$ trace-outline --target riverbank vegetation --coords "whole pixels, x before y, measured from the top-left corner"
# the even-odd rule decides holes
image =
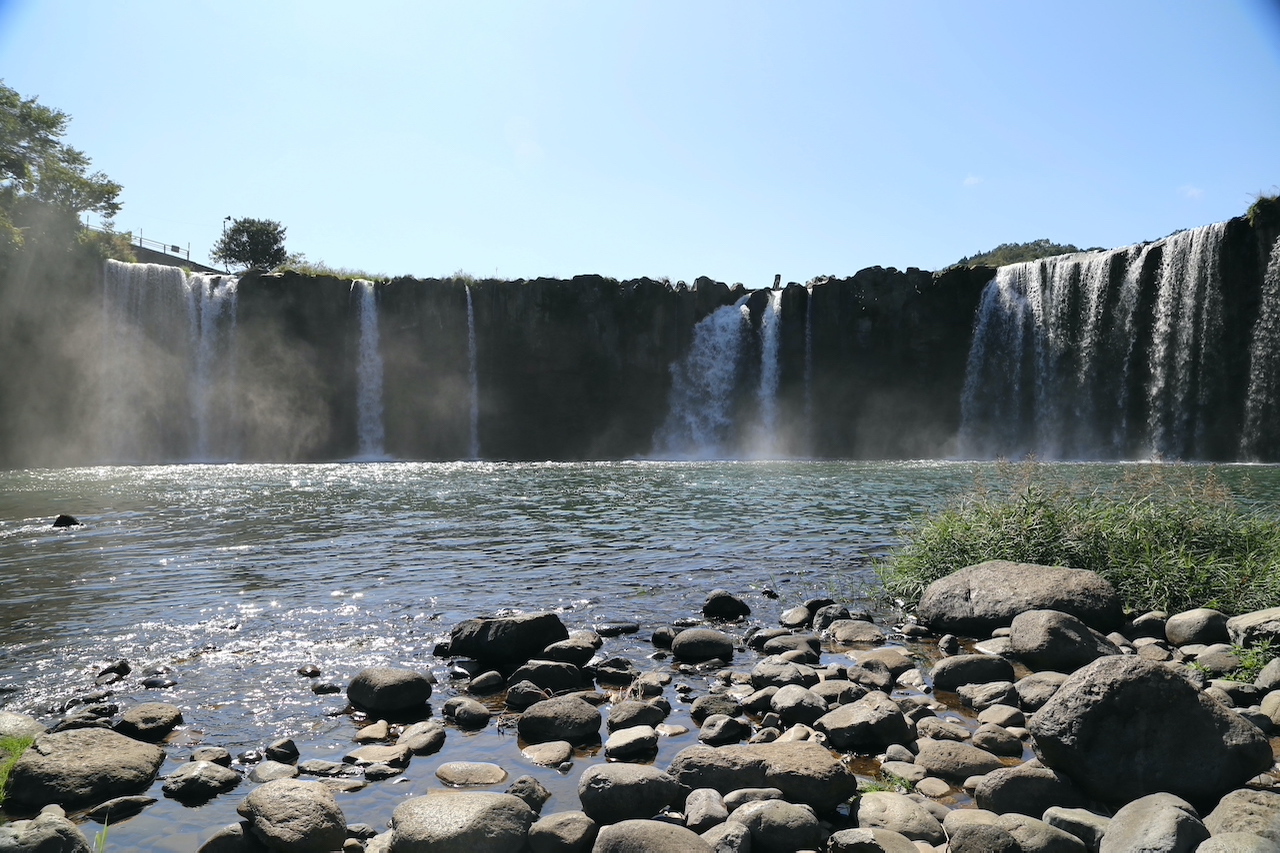
[[[1108,578],[1132,611],[1162,610],[1171,613],[1197,607],[1211,607],[1233,614],[1274,606],[1280,599],[1280,516],[1241,502],[1212,470],[1185,466],[1143,466],[1106,485],[1087,481],[1087,475],[1051,473],[1050,469],[1032,464],[1003,469],[996,483],[979,483],[973,492],[941,511],[920,519],[904,536],[904,545],[878,569],[886,593],[911,605],[931,582],[966,566],[993,559],[1090,569]]]
[[[7,791],[9,779],[12,770],[21,756],[34,742],[34,737],[5,736],[0,738],[0,805],[3,804]]]

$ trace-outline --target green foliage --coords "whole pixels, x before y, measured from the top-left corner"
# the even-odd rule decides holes
[[[919,520],[905,536],[905,544],[878,570],[886,592],[907,602],[917,601],[929,583],[966,566],[993,559],[1090,569],[1104,576],[1116,587],[1126,606],[1138,611],[1157,609],[1172,613],[1206,605],[1235,614],[1272,606],[1280,596],[1280,518],[1242,508],[1215,476],[1180,467],[1153,466],[1105,488],[1079,480],[1055,480],[1049,471],[1033,463],[1003,476],[1005,488],[983,487],[948,508]]]
[[[859,786],[859,793],[889,792],[906,793],[914,790],[914,784],[908,780],[895,774],[881,771],[873,780],[862,782]]]
[[[1022,243],[1004,243],[991,250],[960,259],[952,266],[989,266],[996,267],[1054,256],[1085,251],[1071,244],[1056,244],[1044,237],[1030,242]]]
[[[255,268],[272,270],[285,264],[289,257],[284,245],[286,229],[278,222],[271,220],[247,218],[234,219],[214,245],[210,255],[214,260],[243,269]]]
[[[13,768],[21,756],[34,742],[34,737],[19,737],[7,736],[0,739],[0,767],[0,805],[6,797],[9,778]]]
[[[1254,202],[1249,208],[1246,215],[1251,226],[1255,228],[1280,229],[1280,194],[1269,194],[1259,193]]]
[[[1269,662],[1280,655],[1280,647],[1272,639],[1267,638],[1250,647],[1235,645],[1232,651],[1240,662],[1239,666],[1228,675],[1230,679],[1246,682],[1253,682]]]
[[[311,276],[325,276],[348,280],[362,279],[377,282],[384,282],[389,280],[389,276],[380,273],[374,274],[358,269],[332,266],[321,260],[311,261],[302,253],[289,254],[287,259],[276,271],[291,272]]]
[[[93,849],[94,853],[105,853],[107,846],[109,831],[109,823],[105,820],[101,830],[95,834],[93,841]]]

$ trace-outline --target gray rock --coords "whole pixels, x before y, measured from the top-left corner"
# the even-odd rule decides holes
[[[915,763],[931,775],[959,783],[972,776],[984,775],[1005,766],[995,755],[970,744],[947,740],[936,740],[921,738],[917,743],[917,752]]]
[[[857,777],[822,745],[809,741],[791,742],[777,741],[772,743],[713,747],[699,745],[686,748],[676,755],[669,768],[670,774],[685,788],[711,787],[726,795],[741,788],[778,788],[789,801],[810,804],[820,815],[831,811],[854,795],[857,789]]]
[[[678,659],[690,662],[699,662],[714,659],[730,660],[733,656],[734,646],[733,639],[723,632],[705,628],[689,628],[678,633],[672,643],[672,652]]]
[[[352,704],[372,713],[395,715],[414,712],[424,707],[432,692],[431,682],[424,676],[409,669],[390,667],[369,667],[358,673],[348,686],[346,694]]]
[[[137,814],[147,807],[157,802],[156,798],[142,795],[129,796],[113,798],[84,811],[84,816],[89,819],[101,823],[115,823]]]
[[[788,629],[797,629],[808,627],[812,622],[812,613],[807,607],[801,606],[797,606],[784,611],[779,618],[779,624]]]
[[[825,733],[833,748],[843,751],[878,752],[893,743],[905,744],[913,740],[912,727],[897,704],[885,694],[874,690],[851,704],[841,706],[819,718],[815,723],[815,728]]]
[[[1025,711],[1036,711],[1045,704],[1069,677],[1066,673],[1043,671],[1026,676],[1013,684],[1018,697],[1019,707]]]
[[[737,716],[741,711],[741,705],[735,697],[724,693],[711,693],[699,697],[693,702],[690,708],[690,715],[694,721],[700,724],[709,717],[715,715]]]
[[[861,620],[844,619],[833,622],[825,629],[825,633],[835,642],[841,645],[878,645],[884,643],[887,638],[883,630],[873,623]]]
[[[619,761],[640,760],[653,756],[658,748],[658,735],[653,727],[646,725],[638,725],[614,731],[605,742],[604,751],[607,758]]]
[[[730,813],[720,792],[710,788],[699,788],[690,792],[685,802],[686,827],[700,834],[725,821]]]
[[[821,847],[827,835],[811,807],[789,803],[783,800],[765,800],[747,804],[734,811],[729,820],[746,825],[751,834],[751,849],[760,853],[791,853],[798,850],[815,849]]]
[[[1068,808],[1055,806],[1045,810],[1043,817],[1045,822],[1078,838],[1091,853],[1097,853],[1110,822],[1110,818],[1082,808]]]
[[[864,793],[857,802],[858,827],[887,829],[898,833],[912,840],[918,840],[934,845],[945,843],[946,837],[940,822],[926,807],[905,795],[889,792]]]
[[[750,615],[752,609],[742,599],[722,589],[716,589],[711,592],[703,606],[702,611],[703,615],[709,619],[734,620]]]
[[[993,724],[1005,727],[1025,725],[1026,717],[1022,710],[1013,705],[993,705],[983,710],[978,716],[978,721],[983,724]]]
[[[859,665],[866,666],[870,664],[883,665],[895,680],[916,666],[911,658],[896,649],[886,648],[881,648],[857,654],[857,658]]]
[[[1014,683],[1007,682],[992,682],[984,684],[973,684],[963,685],[957,689],[957,694],[966,705],[976,710],[981,710],[999,704],[1009,704],[1017,701],[1017,695]]]
[[[398,853],[443,853],[447,851],[466,851],[470,853],[521,853],[535,818],[534,813],[524,801],[514,795],[491,792],[432,792],[427,795],[406,800],[396,807],[391,818],[392,834],[391,849]]]
[[[71,809],[96,804],[114,797],[140,794],[150,786],[165,758],[164,749],[138,741],[108,729],[84,728],[38,735],[33,745],[18,759],[11,772],[7,792],[12,804],[35,809],[54,802]]]
[[[237,812],[246,819],[253,834],[271,849],[283,853],[310,853],[340,849],[346,836],[346,821],[331,791],[323,783],[288,779],[267,782],[251,792],[237,808]]]
[[[1017,813],[1033,816],[1042,815],[1051,807],[1082,808],[1089,804],[1089,800],[1073,781],[1062,774],[1036,763],[1027,763],[1011,767],[1004,767],[987,773],[974,790],[974,800],[978,807],[1000,814]]]
[[[1230,832],[1214,836],[1203,842],[1196,849],[1196,853],[1280,853],[1280,843],[1248,833]]]
[[[508,773],[498,765],[490,762],[456,761],[443,763],[435,769],[435,776],[445,784],[452,787],[485,787],[499,784],[507,779]]]
[[[1280,687],[1280,657],[1271,659],[1264,667],[1256,678],[1254,684],[1260,689],[1267,692],[1275,690]]]
[[[812,630],[820,632],[824,631],[833,623],[844,620],[851,620],[851,614],[845,605],[833,603],[816,608],[812,611],[813,615],[811,622]]]
[[[1024,853],[1012,835],[998,825],[982,823],[971,823],[960,825],[948,840],[948,853]]]
[[[144,703],[133,707],[124,712],[114,727],[116,731],[134,739],[153,743],[164,739],[175,727],[183,722],[181,710],[172,704],[164,703]]]
[[[1166,793],[1156,793],[1139,798],[1125,805],[1113,816],[1100,845],[1100,853],[1130,853],[1134,851],[1151,851],[1155,853],[1191,853],[1211,835],[1191,805],[1180,798]]]
[[[595,841],[598,831],[598,824],[581,811],[566,811],[543,817],[531,825],[528,835],[528,845],[531,853],[588,853]]]
[[[1009,634],[1012,652],[1031,669],[1071,672],[1100,657],[1121,654],[1121,650],[1101,633],[1088,627],[1084,622],[1071,614],[1048,609],[1021,612],[1012,621]]]
[[[709,845],[714,853],[751,853],[751,837],[750,830],[743,824],[735,822],[724,822],[700,834],[701,838]]]
[[[214,834],[198,849],[198,853],[269,853],[268,848],[252,834],[247,822],[239,822],[225,827]]]
[[[1070,777],[1085,793],[1105,803],[1122,804],[1152,792],[1167,791],[1199,804],[1211,803],[1272,765],[1271,745],[1256,727],[1202,694],[1173,669],[1130,656],[1104,657],[1076,672],[1028,722],[1037,755],[1044,764]],[[1116,725],[1117,718],[1127,721],[1123,726]]]
[[[476,700],[468,697],[456,696],[446,701],[442,707],[441,712],[446,719],[452,719],[455,724],[461,728],[468,729],[480,729],[487,726],[491,718],[491,713],[488,708]]]
[[[553,643],[545,648],[540,654],[543,659],[568,663],[578,667],[584,666],[594,657],[598,647],[585,638],[572,638]]]
[[[785,799],[785,795],[780,789],[771,787],[743,787],[723,793],[726,808],[731,812],[750,802],[774,799]]]
[[[293,778],[299,776],[299,770],[295,765],[269,760],[265,760],[253,767],[249,774],[250,781],[257,783],[262,783],[278,779]]]
[[[588,685],[580,668],[567,662],[536,659],[532,659],[515,670],[509,680],[512,685],[522,682],[528,682],[540,689],[552,694],[585,689]]]
[[[441,749],[446,738],[446,731],[442,725],[435,721],[428,720],[415,723],[405,728],[398,737],[396,743],[406,747],[415,755],[426,755],[433,754]]]
[[[821,697],[807,688],[800,685],[786,685],[778,690],[771,699],[770,706],[786,724],[800,723],[811,724],[828,711],[827,702]]]
[[[463,621],[453,628],[449,644],[451,654],[491,663],[519,664],[538,656],[549,645],[569,638],[568,632],[558,616],[552,612],[532,614],[472,619]]]
[[[806,663],[816,663],[821,650],[821,639],[813,634],[802,634],[788,633],[770,639],[765,642],[761,650],[765,655],[782,655],[786,653],[798,651],[804,653]]]
[[[1258,644],[1266,640],[1280,640],[1280,606],[1244,614],[1238,615],[1228,619],[1227,628],[1231,643],[1247,647]]]
[[[46,806],[34,819],[17,821],[0,825],[0,850],[4,853],[92,853],[93,848],[75,824],[68,820],[60,806]]]
[[[994,755],[1004,757],[1020,757],[1024,751],[1022,741],[1016,736],[1003,727],[988,723],[983,723],[974,733],[972,737],[973,745]]]
[[[602,717],[598,709],[578,696],[568,695],[540,701],[531,706],[522,713],[517,725],[520,736],[527,742],[532,743],[561,740],[577,744],[599,740]]]
[[[668,712],[657,704],[635,700],[625,700],[617,703],[611,708],[605,724],[610,732],[635,726],[656,726],[666,718]]]
[[[219,794],[232,790],[240,783],[241,777],[239,773],[221,765],[206,761],[186,762],[167,777],[162,787],[162,792],[167,796],[180,801],[189,802],[208,800]]]
[[[820,697],[832,707],[857,701],[869,692],[865,687],[845,679],[837,679],[829,678],[821,681],[809,688],[812,692]],[[780,688],[764,688],[768,690],[775,690]],[[748,707],[745,701],[743,707]]]
[[[1165,624],[1165,639],[1174,646],[1182,646],[1195,643],[1208,645],[1228,641],[1227,616],[1220,611],[1208,608],[1198,608],[1169,616]]]
[[[29,715],[6,711],[0,711],[0,738],[18,738],[35,737],[45,732],[47,728]]]
[[[1011,682],[1014,678],[1013,666],[1005,659],[988,655],[974,654],[965,654],[944,658],[935,663],[930,672],[930,678],[935,689],[954,692],[958,687],[968,684],[983,684],[991,682]]]
[[[495,670],[489,670],[470,679],[466,686],[466,690],[475,695],[490,695],[499,692],[504,689],[506,682],[501,673]],[[590,650],[589,659],[594,650]]]
[[[698,735],[699,740],[711,746],[718,746],[737,743],[749,737],[751,733],[750,724],[738,718],[722,714],[714,714],[704,719]]]
[[[552,697],[550,693],[528,681],[520,681],[509,686],[506,695],[506,704],[508,709],[515,711],[522,711],[538,702]]]
[[[859,828],[842,830],[831,835],[828,842],[828,853],[920,853],[920,849],[909,839],[899,833],[879,828]]]
[[[652,817],[678,800],[681,794],[680,785],[672,776],[652,766],[629,764],[598,764],[587,768],[580,777],[578,790],[583,812],[602,825],[629,819]]]
[[[712,853],[712,848],[698,835],[687,828],[660,821],[633,819],[602,827],[592,849],[593,853]]]
[[[971,736],[970,730],[956,722],[932,716],[927,716],[918,720],[916,724],[916,731],[918,738],[930,738],[938,740],[967,741]]]
[[[751,684],[756,690],[771,686],[780,688],[788,684],[800,684],[809,688],[818,683],[819,679],[817,672],[810,666],[789,662],[773,657],[759,661],[750,673]]]
[[[998,816],[995,824],[1007,832],[1015,839],[1022,853],[1086,853],[1086,846],[1080,838],[1066,831],[1041,820],[1028,816],[1015,813]]]
[[[1280,792],[1247,789],[1239,789],[1225,795],[1203,822],[1215,838],[1225,833],[1240,832],[1250,833],[1280,844]]]
[[[408,765],[412,753],[407,745],[399,744],[391,745],[374,744],[357,747],[346,752],[343,758],[344,763],[363,767],[374,764],[385,764],[390,766],[403,768]]]
[[[571,744],[565,741],[551,741],[542,743],[529,745],[522,750],[522,754],[530,761],[541,766],[557,767],[571,760],[573,756],[573,748]]]
[[[996,561],[991,561],[962,569],[931,584],[926,590],[916,610],[918,620],[937,633],[949,632],[972,637],[989,636],[994,629],[1009,626],[1016,615],[1029,610],[1050,609],[1070,613],[1097,630],[1110,631],[1120,627],[1122,620],[1121,602],[1113,587],[1099,575],[1090,571]]]

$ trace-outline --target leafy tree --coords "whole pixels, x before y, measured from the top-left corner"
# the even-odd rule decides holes
[[[242,268],[273,269],[285,263],[289,257],[284,245],[286,228],[276,221],[247,218],[234,219],[213,248],[210,256],[215,260]]]
[[[70,118],[64,112],[39,104],[36,98],[25,98],[0,80],[0,251],[17,249],[33,238],[48,236],[73,244],[81,231],[78,217],[85,212],[98,213],[108,220],[122,207],[117,199],[122,187],[101,173],[89,171],[91,161],[85,154],[61,141]]]
[[[1044,237],[1034,241],[1023,243],[1007,243],[999,245],[994,249],[961,259],[952,266],[978,266],[982,265],[995,267],[1059,255],[1093,250],[1083,250],[1071,244],[1056,244]]]

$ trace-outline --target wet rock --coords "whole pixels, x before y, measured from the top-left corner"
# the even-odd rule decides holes
[[[619,761],[644,760],[655,754],[658,747],[658,734],[651,726],[641,725],[616,730],[609,737],[603,746],[607,758]]]
[[[1103,657],[1073,674],[1028,723],[1040,761],[1072,778],[1084,792],[1105,803],[1123,804],[1152,792],[1168,791],[1194,803],[1209,804],[1271,766],[1273,758],[1266,737],[1253,725],[1199,692],[1180,674],[1167,667],[1130,656]],[[1118,718],[1127,721],[1122,727],[1114,723]]]
[[[67,819],[62,809],[55,805],[46,806],[35,818],[0,825],[0,849],[6,853],[91,853],[93,849],[89,842],[73,822]]]
[[[317,677],[321,675],[322,671],[320,667],[314,664],[305,664],[296,669],[296,674],[300,676],[311,678]]]
[[[896,832],[912,840],[918,840],[934,845],[945,843],[946,837],[941,824],[935,816],[921,804],[904,795],[891,792],[873,792],[862,794],[857,803],[858,826],[865,828],[881,828]]]
[[[395,808],[392,818],[392,849],[400,853],[416,853],[420,851],[466,851],[470,853],[520,853],[535,818],[534,812],[523,800],[510,794],[487,792],[434,792],[407,800]]]
[[[74,516],[67,514],[60,514],[55,517],[50,527],[57,528],[65,528],[69,527],[80,526],[81,522]]]
[[[241,781],[240,774],[224,766],[204,761],[185,763],[168,776],[162,787],[162,792],[168,797],[185,802],[202,802],[234,789]]]
[[[600,662],[594,667],[595,679],[599,684],[607,686],[627,686],[636,680],[640,673],[633,663],[623,657],[613,657]]]
[[[712,848],[695,833],[684,827],[660,821],[633,819],[600,828],[592,853],[712,853]]]
[[[425,676],[412,670],[392,667],[369,667],[358,673],[348,686],[346,694],[352,704],[373,714],[401,715],[421,711],[432,694],[431,684]]]
[[[972,776],[984,775],[1004,766],[1000,759],[988,752],[970,744],[947,740],[936,740],[922,738],[917,741],[917,752],[915,763],[931,775],[959,783]]]
[[[404,744],[386,745],[374,744],[361,746],[349,750],[343,757],[344,763],[350,764],[361,767],[376,764],[384,764],[401,768],[407,766],[410,760],[411,750]]]
[[[86,810],[83,815],[90,820],[100,823],[115,823],[137,814],[147,807],[157,802],[156,798],[143,795],[135,795],[113,798]]]
[[[296,768],[300,774],[324,777],[352,777],[360,775],[360,769],[353,764],[319,759],[309,759],[298,763]]]
[[[1180,798],[1166,793],[1156,793],[1139,798],[1125,805],[1113,816],[1100,845],[1100,853],[1129,853],[1133,851],[1163,851],[1167,853],[1190,853],[1211,835],[1191,805]]]
[[[807,607],[801,606],[796,606],[783,612],[779,618],[779,624],[783,627],[790,630],[809,627],[812,621],[812,613]]]
[[[12,804],[35,808],[54,803],[70,808],[92,805],[114,797],[143,793],[153,780],[165,758],[164,749],[129,738],[109,729],[85,728],[39,735],[32,746],[19,759],[12,770],[7,791]]]
[[[528,682],[543,690],[553,694],[563,692],[581,690],[588,686],[580,669],[572,664],[560,661],[535,659],[527,662],[514,671],[509,680],[513,684],[523,682]]]
[[[892,744],[904,744],[914,739],[912,728],[897,704],[885,694],[878,692],[871,692],[851,704],[842,706],[820,717],[815,723],[815,728],[825,733],[833,748],[843,751],[877,752]]]
[[[1121,654],[1120,649],[1102,634],[1090,628],[1081,620],[1071,614],[1053,610],[1044,609],[1021,612],[1011,622],[1010,641],[1013,654],[1032,669],[1071,672],[1103,656]]]
[[[1260,836],[1280,846],[1280,793],[1253,789],[1239,789],[1226,794],[1204,821],[1205,825],[1215,837],[1225,833],[1244,832]]]
[[[608,824],[629,819],[651,817],[676,802],[681,793],[680,785],[674,777],[652,766],[631,764],[598,764],[585,769],[579,781],[578,792],[583,811],[599,824]]]
[[[508,688],[506,696],[506,704],[509,709],[517,711],[522,711],[541,701],[551,698],[551,694],[547,691],[526,680],[514,683]]]
[[[789,801],[810,804],[820,814],[825,814],[854,795],[857,789],[857,777],[823,746],[811,741],[776,741],[772,743],[713,747],[698,745],[686,748],[675,756],[669,768],[669,773],[687,788],[711,787],[726,795],[741,788],[778,788]]]
[[[173,729],[183,721],[181,710],[172,704],[164,703],[144,703],[128,709],[114,726],[116,731],[128,737],[147,742],[157,742],[164,739]]]
[[[287,779],[265,783],[251,792],[237,808],[238,813],[247,820],[251,832],[271,849],[285,853],[310,853],[340,849],[346,836],[345,819],[331,791],[322,783]]]
[[[253,768],[249,774],[250,781],[257,783],[262,783],[279,779],[294,778],[299,775],[299,770],[295,765],[271,760],[265,760]]]
[[[669,626],[663,626],[654,630],[651,636],[651,642],[656,648],[663,649],[670,649],[677,633],[675,629]]]
[[[541,766],[557,767],[571,760],[573,756],[573,748],[571,744],[565,741],[549,741],[544,743],[529,745],[522,750],[522,754],[530,761]]]
[[[750,724],[738,718],[729,716],[725,714],[714,714],[707,717],[703,722],[698,736],[700,741],[712,746],[716,746],[737,743],[750,736],[751,732]]]
[[[736,810],[729,819],[747,826],[751,834],[751,848],[758,853],[790,853],[797,850],[816,849],[822,846],[827,835],[811,807],[789,803],[783,800],[766,800],[747,804]]]
[[[251,832],[247,821],[227,826],[215,833],[198,849],[198,853],[268,853],[268,848]]]
[[[728,620],[735,620],[750,615],[751,609],[742,599],[722,589],[716,589],[710,593],[702,608],[703,615],[709,619]]]
[[[452,787],[468,787],[496,785],[506,780],[508,773],[497,764],[486,762],[456,761],[442,764],[435,769],[435,774],[443,783]]]
[[[734,651],[734,640],[723,632],[704,628],[689,628],[678,633],[673,640],[671,648],[673,653],[678,659],[693,663],[715,659],[730,660]]]
[[[634,634],[639,632],[640,626],[638,622],[627,620],[614,620],[594,625],[594,631],[601,637],[611,638],[627,634]]]
[[[264,750],[265,757],[270,760],[286,763],[295,763],[301,755],[295,742],[290,738],[281,738],[269,744]]]
[[[1247,647],[1259,644],[1267,640],[1280,640],[1280,606],[1231,617],[1226,623],[1231,644]]]
[[[476,730],[486,727],[491,719],[491,713],[487,707],[474,699],[467,697],[452,697],[443,704],[441,712],[446,719],[451,719],[459,728]]]
[[[885,642],[887,638],[883,630],[871,622],[862,620],[844,619],[831,623],[825,630],[825,634],[835,642],[842,645],[878,645]]]
[[[690,708],[690,715],[694,721],[700,724],[712,715],[737,716],[742,710],[739,701],[733,696],[722,693],[712,693],[700,697],[694,701]]]
[[[610,710],[606,722],[607,728],[611,731],[637,726],[655,726],[666,718],[667,712],[662,708],[649,702],[644,702],[636,700],[625,700],[615,704]]]
[[[1091,571],[997,561],[991,561],[964,568],[929,585],[917,606],[916,613],[918,620],[937,633],[947,632],[972,637],[989,637],[993,629],[1009,626],[1017,614],[1030,610],[1056,610],[1071,614],[1097,630],[1112,631],[1122,624],[1121,602],[1113,587],[1099,575]]]
[[[470,679],[466,687],[467,691],[475,695],[488,695],[500,692],[504,689],[506,681],[501,674],[495,670],[489,670]]]
[[[520,736],[527,742],[532,743],[561,740],[576,744],[598,741],[602,719],[600,711],[594,706],[575,695],[550,698],[536,703],[523,712],[517,725]]]
[[[209,761],[226,767],[230,767],[232,760],[229,751],[221,747],[206,746],[195,749],[192,753],[189,760],[194,761]]]
[[[343,687],[339,684],[327,681],[314,683],[311,687],[311,691],[317,695],[330,695],[343,692]]]
[[[528,835],[528,845],[531,853],[589,853],[598,833],[599,825],[582,811],[566,811],[543,817],[531,825]]]
[[[446,731],[442,725],[435,721],[427,720],[415,723],[405,728],[396,740],[397,745],[407,747],[414,755],[426,755],[433,754],[441,749],[446,739]]]
[[[930,678],[936,690],[954,691],[962,685],[1012,681],[1014,677],[1013,667],[1008,661],[998,657],[976,654],[956,655],[939,660],[930,671]]]
[[[520,664],[538,656],[545,648],[553,643],[568,639],[568,631],[555,613],[538,613],[534,614],[481,618],[465,620],[453,628],[449,642],[451,654],[492,663]]]
[[[584,667],[595,655],[598,647],[585,638],[572,638],[552,643],[539,654],[542,659],[567,663],[577,667]]]

